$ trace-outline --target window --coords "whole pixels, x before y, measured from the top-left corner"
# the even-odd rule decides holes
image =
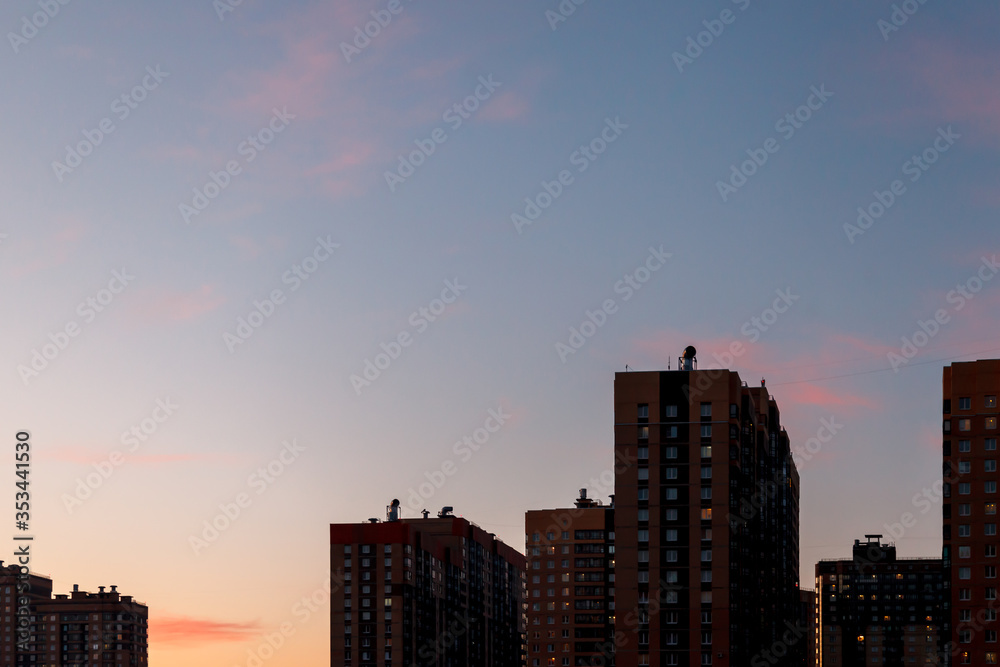
[[[962,588],[959,592],[959,599],[962,601],[971,601],[971,590],[966,588]]]
[[[971,452],[971,440],[959,440],[959,453],[967,453]]]
[[[677,562],[678,558],[678,550],[666,550],[666,562]]]
[[[712,479],[712,466],[702,466],[700,475],[701,479]]]
[[[712,491],[711,487],[701,487],[701,500],[710,500],[712,497]]]
[[[959,410],[971,410],[971,397],[959,397]]]
[[[712,591],[702,591],[701,594],[701,604],[712,604]]]
[[[971,492],[971,487],[970,483],[959,483],[959,495],[969,495]]]
[[[712,429],[711,425],[702,425],[700,430],[701,434],[701,438],[706,439],[711,438],[712,434]]]
[[[649,542],[649,533],[648,529],[642,529],[638,531],[638,540],[641,542]]]
[[[701,458],[706,459],[711,459],[712,453],[712,449],[711,445],[701,446]]]
[[[638,571],[638,583],[649,583],[649,574],[648,570]]]
[[[986,481],[984,484],[984,491],[987,493],[996,493],[996,481]]]
[[[642,481],[649,479],[649,469],[645,467],[641,467],[637,469],[638,480]]]
[[[967,580],[971,578],[971,568],[967,567],[959,567],[959,579]]]
[[[984,554],[986,558],[996,557],[996,545],[985,545],[985,552]]]
[[[996,451],[996,438],[987,438],[985,441],[985,451]]]
[[[637,551],[638,555],[638,562],[649,562],[649,551],[646,549],[641,549]]]
[[[984,463],[985,472],[996,472],[997,470],[996,464],[996,460],[986,460]]]
[[[963,524],[958,526],[958,537],[971,537],[971,528],[969,524]]]
[[[961,419],[957,421],[959,426],[959,431],[971,431],[971,419]]]
[[[996,600],[996,588],[989,587],[985,589],[985,600]]]
[[[667,439],[676,439],[678,436],[678,430],[676,426],[667,426],[663,430]]]
[[[649,458],[649,447],[644,445],[638,447],[638,451],[637,455],[639,460],[645,460]]]
[[[997,407],[997,396],[985,396],[985,408],[991,409]]]
[[[701,551],[701,562],[712,562],[712,553],[711,549],[705,549]]]
[[[712,517],[712,508],[701,508],[701,521],[711,521]]]
[[[638,440],[648,440],[649,436],[649,426],[638,426]]]
[[[678,478],[678,469],[674,467],[670,467],[665,469],[665,478],[669,480],[673,480]]]
[[[967,474],[971,473],[971,462],[967,461],[959,461],[959,474]]]
[[[991,579],[992,578],[996,578],[996,574],[997,570],[996,566],[989,565],[984,567],[984,572],[985,578]]]
[[[676,542],[678,539],[678,531],[675,529],[667,529],[666,532],[666,542]],[[648,540],[648,530],[647,533],[647,542]]]
[[[971,516],[971,505],[966,503],[967,504],[959,504],[959,516]]]
[[[986,523],[984,526],[984,535],[989,536],[996,536],[996,523]]]
[[[971,546],[959,546],[959,559],[966,559],[971,557]]]
[[[667,509],[665,512],[665,521],[676,521],[678,517],[678,513],[677,509]]]
[[[648,500],[649,489],[646,487],[638,489],[638,500]]]
[[[712,579],[712,570],[701,570],[701,583],[711,583]]]
[[[712,528],[701,528],[701,541],[711,541],[712,537]]]
[[[678,490],[675,488],[666,488],[665,491],[665,500],[676,500],[678,496]]]
[[[664,407],[664,418],[677,418],[677,405],[668,405]]]
[[[677,459],[678,455],[678,451],[677,447],[668,446],[664,448],[664,459]]]
[[[637,411],[637,418],[642,419],[648,418],[648,404],[639,404]]]
[[[988,430],[993,430],[997,429],[997,417],[985,417],[985,428]]]
[[[637,520],[641,522],[648,522],[649,518],[649,513],[648,509],[638,509],[637,514]]]
[[[701,413],[700,413],[702,417],[710,417],[712,413],[712,407],[710,402],[707,403],[703,402],[700,407]]]

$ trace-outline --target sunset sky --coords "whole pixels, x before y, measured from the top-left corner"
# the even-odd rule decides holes
[[[664,369],[693,343],[702,369],[725,364],[753,385],[766,378],[795,449],[833,421],[838,432],[814,454],[800,455],[802,584],[810,588],[816,560],[847,556],[854,537],[884,532],[909,511],[918,521],[896,540],[901,556],[940,556],[940,411],[942,366],[953,361],[1000,357],[1000,273],[997,217],[1000,212],[1000,7],[989,1],[709,2],[517,2],[177,0],[166,2],[20,0],[0,6],[0,72],[6,93],[0,99],[0,258],[3,358],[0,399],[11,474],[16,431],[31,432],[33,569],[53,578],[56,593],[114,584],[150,606],[151,664],[157,667],[240,667],[285,622],[294,628],[267,667],[319,667],[329,664],[329,605],[302,602],[325,597],[330,523],[382,518],[392,497],[402,499],[405,517],[446,505],[522,550],[524,511],[571,504],[581,486],[606,499],[612,458],[614,372]]]

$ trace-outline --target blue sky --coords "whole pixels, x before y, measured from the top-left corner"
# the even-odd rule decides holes
[[[329,625],[322,610],[303,620],[291,610],[322,587],[328,555],[326,524],[379,516],[392,497],[403,498],[452,460],[457,471],[423,503],[433,511],[446,504],[520,548],[524,510],[562,505],[612,465],[613,372],[661,368],[694,343],[703,367],[736,340],[746,345],[732,365],[750,383],[766,376],[794,445],[807,442],[831,416],[844,428],[802,467],[802,572],[807,586],[816,559],[845,555],[852,540],[916,512],[920,520],[896,541],[905,556],[939,554],[939,505],[922,515],[912,499],[940,477],[939,418],[942,361],[996,357],[1000,281],[988,281],[959,311],[953,291],[988,268],[997,251],[999,103],[996,3],[912,2],[907,20],[892,32],[893,2],[615,4],[588,0],[553,28],[547,15],[559,2],[457,5],[403,0],[386,23],[389,2],[244,2],[221,15],[209,0],[128,4],[77,1],[62,5],[29,40],[6,39],[0,67],[9,92],[0,103],[0,189],[5,205],[0,224],[6,373],[0,383],[8,430],[32,431],[37,570],[53,575],[58,590],[114,584],[152,606],[156,664],[245,664],[263,635],[291,619],[297,629],[269,665],[323,665]],[[252,501],[217,539],[198,551],[190,540],[243,492]],[[556,347],[610,298],[614,310],[578,351],[560,356]],[[559,195],[520,234],[511,217],[565,172]],[[889,358],[941,309],[947,321],[895,371]],[[492,409],[511,416],[465,461],[453,446],[485,425]],[[401,335],[411,342],[358,392],[350,381]],[[21,1],[0,8],[3,32],[18,33],[44,3]],[[662,247],[671,256],[627,299],[619,284]],[[844,230],[893,186],[902,194],[860,235]],[[70,173],[52,166],[102,127],[114,126]],[[435,149],[394,189],[385,175],[428,140]],[[124,460],[82,501],[74,490],[117,451]],[[182,215],[186,206],[229,166],[228,181],[197,215]],[[274,462],[292,439],[300,449],[262,489],[250,477]],[[344,51],[374,13],[386,22],[358,53]],[[66,342],[36,375],[24,371],[52,340]],[[578,158],[610,124],[618,129],[594,160]],[[145,422],[152,432],[131,452],[121,433]],[[261,322],[242,343],[226,345],[242,318]],[[750,174],[735,192],[719,193],[735,168]],[[927,152],[935,161],[915,181],[911,159]],[[473,108],[457,127],[445,114],[457,104]],[[787,311],[770,318],[779,291],[791,296]],[[796,112],[803,118],[790,136],[779,121]],[[295,267],[315,269],[293,289]],[[88,316],[87,298],[106,302]]]

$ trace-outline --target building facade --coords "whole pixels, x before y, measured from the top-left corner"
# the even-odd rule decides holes
[[[943,474],[944,480],[942,556],[947,584],[950,592],[947,634],[952,644],[948,653],[954,664],[998,664],[1000,649],[997,640],[998,539],[997,534],[997,447],[999,410],[996,402],[1000,391],[1000,360],[953,363],[943,369]]]
[[[485,667],[520,667],[524,659],[524,556],[469,521],[452,515],[450,507],[443,509],[436,518],[399,519],[392,510],[384,523],[373,519],[363,524],[331,524],[331,665],[338,667],[414,666],[455,667],[478,665]]]
[[[936,666],[945,664],[945,589],[942,561],[938,559],[897,559],[895,546],[881,543],[881,535],[868,535],[865,542],[855,541],[851,560],[822,561],[816,565],[817,618],[816,623],[818,642],[816,649],[817,665],[824,667],[865,667],[876,665],[883,667]]]
[[[0,658],[0,665],[46,667],[89,665],[136,667],[148,665],[148,610],[145,605],[119,593],[115,585],[107,591],[101,586],[98,593],[81,592],[75,584],[72,593],[52,595],[52,580],[34,573],[22,578],[17,564],[0,568],[0,591],[6,611],[3,617],[4,630]],[[27,606],[21,604],[21,597],[27,598]]]
[[[640,665],[704,665],[744,667],[795,633],[795,641],[784,644],[783,665],[804,665],[807,629],[800,623],[799,562],[799,480],[777,405],[764,386],[749,387],[730,370],[695,370],[694,348],[688,348],[676,371],[628,372],[615,374],[615,458],[629,462],[616,470],[615,496],[616,664],[620,667]]]
[[[531,667],[563,667],[587,665],[614,665],[615,577],[614,500],[607,506],[587,497],[586,489],[581,489],[573,508],[530,510],[525,515],[525,549],[527,565],[527,664]]]

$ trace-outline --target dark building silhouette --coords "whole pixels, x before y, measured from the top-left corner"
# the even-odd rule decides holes
[[[47,577],[31,573],[22,578],[18,565],[0,567],[0,591],[3,597],[4,613],[0,665],[44,667],[50,666],[103,665],[119,667],[148,666],[148,608],[130,597],[121,595],[113,585],[107,592],[102,585],[97,593],[81,592],[75,584],[73,593],[52,595],[52,581]],[[28,597],[27,611],[21,612],[20,596]],[[19,583],[24,593],[19,595]]]
[[[818,600],[816,625],[818,629],[817,664],[823,667],[866,667],[873,664],[891,667],[944,665],[945,585],[941,559],[897,559],[895,545],[880,543],[881,535],[867,535],[865,543],[855,539],[851,560],[823,560],[816,565],[816,593]]]
[[[599,501],[587,497],[587,490],[582,488],[573,508],[530,510],[525,515],[527,574],[527,654],[529,667],[593,665],[614,665],[615,574],[614,519],[614,503],[604,507]]]
[[[487,667],[520,667],[524,659],[524,631],[523,616],[525,556],[469,521],[451,514],[452,507],[445,507],[436,518],[399,519],[398,501],[393,501],[384,523],[372,518],[368,523],[331,525],[331,665],[369,667],[416,665],[442,667],[478,666]]]
[[[943,543],[942,556],[946,580],[950,593],[946,633],[952,643],[948,652],[953,664],[998,664],[999,656],[997,611],[998,567],[997,505],[998,501],[997,448],[999,410],[996,399],[1000,393],[1000,360],[981,360],[973,362],[954,363],[943,368]]]
[[[615,458],[635,463],[617,469],[615,490],[616,586],[616,664],[620,667],[643,665],[703,665],[745,667],[775,647],[782,654],[781,665],[804,665],[808,631],[802,624],[799,586],[799,479],[776,403],[764,387],[748,387],[736,372],[725,370],[696,370],[695,349],[688,348],[675,371],[629,372],[615,373]]]

